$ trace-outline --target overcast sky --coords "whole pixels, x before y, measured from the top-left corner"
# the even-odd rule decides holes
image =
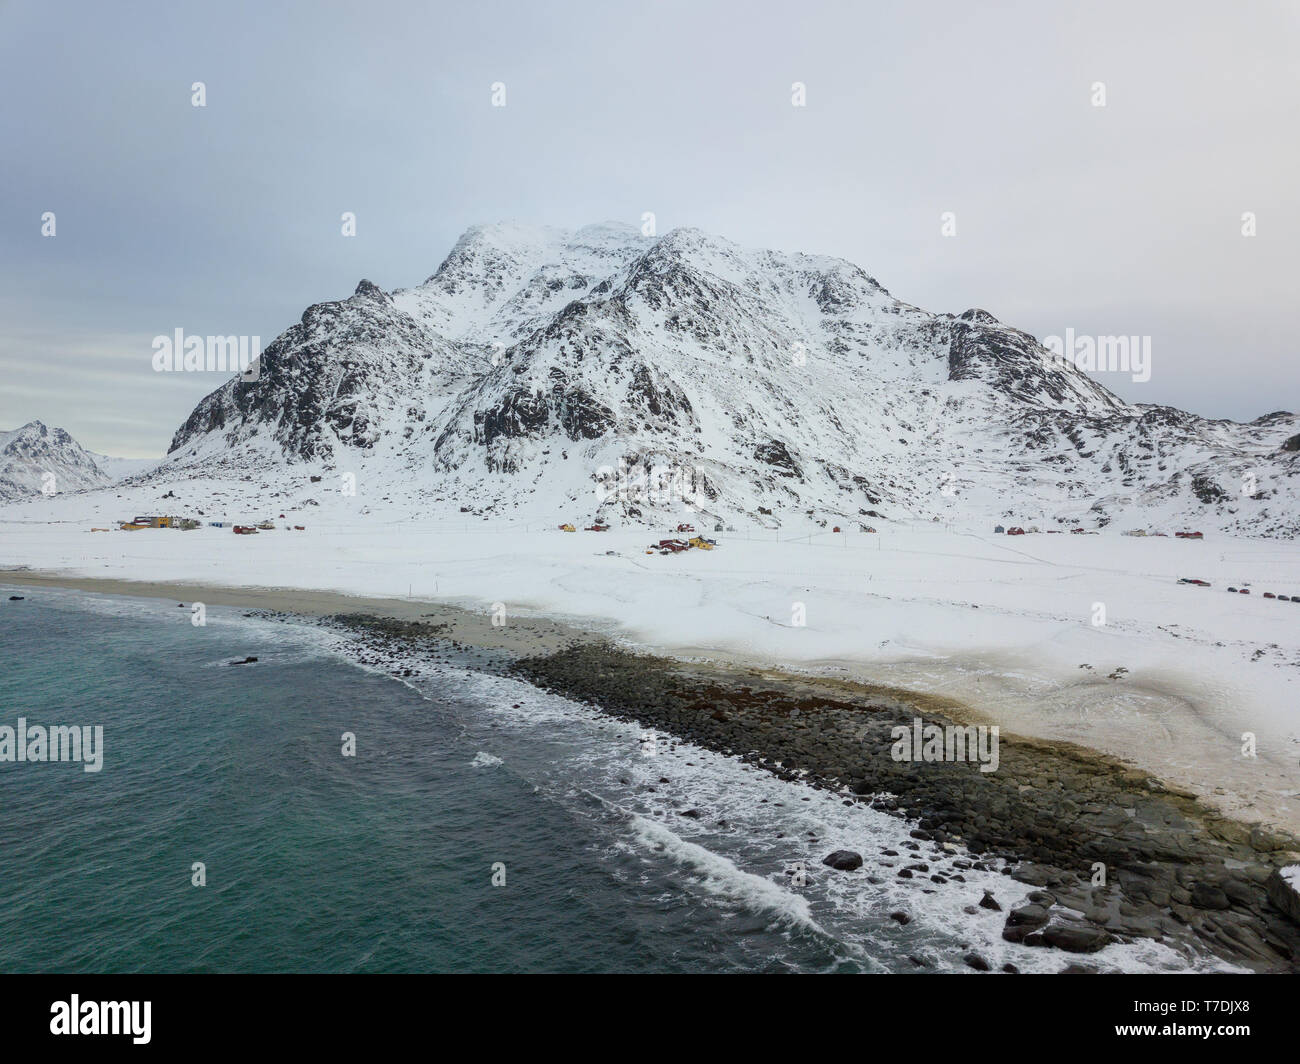
[[[467,225],[504,220],[570,226],[656,214],[659,232],[690,224],[748,245],[833,254],[857,262],[899,298],[937,312],[979,306],[1034,334],[1150,335],[1151,380],[1108,374],[1101,381],[1126,398],[1241,420],[1300,405],[1296,359],[1300,168],[1299,7],[1296,3],[836,3],[783,2],[413,3],[0,2],[0,430],[35,419],[66,428],[91,450],[129,456],[160,455],[196,401],[222,381],[213,375],[153,373],[151,338],[169,332],[260,335],[264,347],[311,303],[348,296],[363,276],[388,289],[416,284],[433,272]],[[341,212],[356,212],[357,236],[341,237]],[[193,82],[206,83],[206,107],[191,106]],[[507,106],[491,106],[492,83],[505,83]],[[940,235],[943,212],[955,213],[956,237]],[[806,107],[791,106],[794,81],[806,84]],[[41,236],[45,211],[56,213],[56,237]],[[1241,235],[1245,211],[1255,212],[1257,236]],[[1094,82],[1105,83],[1105,106],[1094,106]]]

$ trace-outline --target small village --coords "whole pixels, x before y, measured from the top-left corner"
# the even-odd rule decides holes
[[[1030,534],[1040,534],[1041,531],[1037,525],[1032,525],[1026,528],[1019,526],[1005,527],[999,524],[994,527],[994,533],[1015,536]],[[1130,529],[1120,534],[1129,537],[1146,537],[1169,538],[1166,532],[1149,532],[1144,529]],[[1174,538],[1192,540],[1200,540],[1205,537],[1201,531],[1179,531],[1174,534]],[[1069,529],[1070,534],[1079,535],[1096,535],[1101,534],[1096,530],[1091,530],[1080,527]],[[1048,529],[1044,534],[1063,534],[1064,530],[1056,529]]]
[[[145,515],[136,516],[129,521],[118,522],[118,528],[122,531],[139,531],[147,529],[177,529],[183,531],[191,531],[203,527],[203,522],[196,519],[179,517],[172,515]],[[265,531],[273,531],[280,527],[286,530],[305,531],[305,525],[289,525],[277,526],[273,520],[267,519],[255,525],[243,525],[225,521],[208,521],[206,526],[218,529],[231,529],[236,535],[250,535]],[[92,527],[91,532],[104,532],[110,529]],[[280,514],[279,518],[284,520],[285,514]]]

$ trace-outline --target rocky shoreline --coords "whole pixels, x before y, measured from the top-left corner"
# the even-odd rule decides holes
[[[1156,940],[1192,956],[1211,955],[1254,972],[1300,972],[1300,893],[1278,871],[1300,863],[1300,840],[1225,816],[1189,793],[1088,748],[1002,733],[998,770],[981,773],[978,764],[893,760],[891,730],[917,720],[942,726],[984,720],[974,706],[913,691],[735,663],[691,663],[623,650],[600,634],[545,617],[517,617],[499,627],[487,615],[447,604],[415,600],[364,599],[339,593],[147,583],[26,572],[5,574],[14,585],[60,587],[243,607],[247,615],[298,623],[307,618],[345,633],[356,661],[403,679],[446,664],[513,676],[639,726],[740,759],[784,779],[798,780],[909,821],[912,836],[895,851],[827,856],[825,875],[891,877],[929,892],[937,882],[965,882],[964,869],[1000,872],[1036,889],[1005,915],[1004,938],[1060,953],[1063,971],[1091,971],[1086,954],[1114,941]],[[1006,909],[994,894],[971,898],[967,911]],[[988,964],[973,954],[965,963],[982,971]],[[909,914],[897,911],[888,916],[905,925]]]
[[[960,707],[943,699],[763,669],[693,664],[631,652],[592,637],[575,638],[562,648],[528,655],[456,640],[456,625],[352,614],[329,618],[375,652],[369,663],[386,668],[408,655],[470,654],[480,669],[506,673],[624,720],[749,762],[785,779],[799,780],[914,822],[906,852],[827,855],[828,875],[890,875],[918,883],[961,881],[961,868],[997,869],[1036,889],[1005,917],[1004,939],[1061,952],[1063,972],[1091,972],[1086,956],[1113,941],[1156,940],[1188,953],[1207,953],[1257,972],[1300,972],[1300,927],[1275,902],[1277,869],[1297,861],[1300,841],[1224,817],[1185,793],[1103,755],[1070,745],[1001,735],[998,770],[984,773],[972,762],[893,760],[893,729],[917,720],[942,726],[961,723]],[[970,905],[1002,909],[995,895],[985,894]],[[974,953],[965,962],[979,971],[989,966]]]

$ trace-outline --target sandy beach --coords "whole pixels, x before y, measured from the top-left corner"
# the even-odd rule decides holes
[[[467,645],[516,654],[543,653],[556,650],[572,643],[600,639],[600,635],[543,617],[511,618],[507,625],[493,625],[491,615],[472,611],[451,604],[410,599],[356,596],[337,592],[284,588],[226,587],[197,583],[144,581],[83,577],[16,570],[0,570],[0,584],[34,587],[44,586],[77,589],[102,595],[146,597],[217,606],[245,608],[320,617],[359,612],[401,621],[421,621],[451,625],[449,637]]]

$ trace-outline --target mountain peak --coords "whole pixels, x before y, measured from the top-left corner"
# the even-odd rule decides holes
[[[381,289],[368,279],[362,279],[357,286],[353,296],[374,300],[387,302],[391,301],[390,297]]]
[[[45,434],[49,431],[47,426],[43,422],[38,419],[34,419],[7,433],[10,437],[28,433],[29,431],[41,434]]]

